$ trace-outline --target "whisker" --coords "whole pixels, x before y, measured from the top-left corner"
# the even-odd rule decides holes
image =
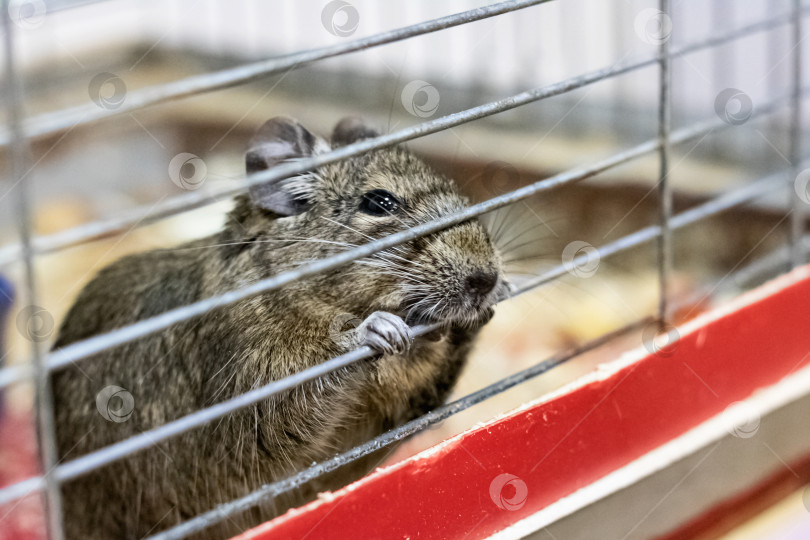
[[[547,261],[551,262],[555,259],[547,253],[542,253],[534,255],[529,255],[511,258],[503,260],[504,265],[514,264],[515,263],[534,260]]]
[[[528,246],[536,245],[536,247],[543,249],[547,249],[549,246],[540,239],[532,239],[521,243],[507,250],[501,250],[501,255],[509,256],[513,254],[516,256],[520,255],[519,251]]]

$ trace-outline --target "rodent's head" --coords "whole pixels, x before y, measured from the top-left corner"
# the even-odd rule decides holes
[[[252,247],[254,260],[264,260],[278,272],[280,260],[295,265],[336,253],[463,209],[468,204],[453,182],[439,175],[402,147],[374,151],[336,163],[319,167],[316,171],[267,183],[251,189],[249,196],[243,197],[232,215],[255,241]],[[308,282],[317,284],[316,290],[358,316],[360,311],[383,310],[401,314],[408,322],[449,321],[473,324],[508,290],[501,259],[484,227],[475,219],[383,251],[337,271],[324,273],[308,278]],[[263,125],[251,141],[246,157],[247,173],[253,173],[271,168],[277,164],[316,155],[378,134],[356,119],[347,117],[337,125],[329,143],[315,136],[293,119],[275,117]]]

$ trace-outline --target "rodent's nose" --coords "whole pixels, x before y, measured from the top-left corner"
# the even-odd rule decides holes
[[[484,297],[494,288],[497,282],[498,278],[497,274],[493,273],[487,273],[478,271],[468,276],[465,282],[465,289],[469,294]]]

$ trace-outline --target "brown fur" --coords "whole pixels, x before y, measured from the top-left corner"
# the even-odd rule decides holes
[[[447,328],[432,340],[417,338],[409,352],[364,361],[175,438],[65,484],[65,518],[69,538],[138,538],[164,529],[349,448],[420,415],[444,402],[456,381],[476,332],[491,314],[493,299],[504,285],[500,259],[483,227],[475,220],[397,247],[365,260],[307,278],[207,314],[79,362],[53,375],[60,459],[69,460],[284,377],[348,351],[361,342],[334,340],[330,330],[336,317],[364,319],[374,311],[396,312],[411,323],[427,320],[447,321]],[[171,249],[163,249],[126,257],[102,270],[81,293],[60,329],[57,348],[265,278],[462,208],[466,203],[449,180],[439,177],[409,152],[399,148],[369,153],[291,180],[306,185],[308,210],[285,218],[257,206],[249,195],[239,197],[221,233]],[[340,487],[366,473],[382,456],[372,455],[251,511],[232,517],[200,536],[217,539],[236,533],[313,498],[318,491]],[[96,409],[96,394],[109,384],[124,387],[134,396],[135,410],[126,422],[107,422]],[[386,189],[403,201],[404,211],[396,216],[372,217],[358,211],[359,197],[370,189]],[[480,269],[498,274],[498,286],[486,301],[476,304],[463,292],[464,277]]]

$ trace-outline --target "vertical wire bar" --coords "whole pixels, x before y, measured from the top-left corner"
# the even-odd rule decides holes
[[[790,37],[787,30],[775,29],[767,32],[766,64],[765,69],[771,69],[767,82],[768,96],[780,95],[789,84],[790,70],[791,66],[789,61],[784,69],[780,69],[784,60],[785,52],[790,50]],[[785,132],[785,122],[783,118],[774,114],[761,124],[767,129],[767,137],[772,140],[776,139],[780,140],[785,135],[785,141],[789,147],[789,138],[790,128]],[[761,145],[765,163],[776,168],[782,166],[782,158],[767,145]],[[790,148],[787,148],[787,155],[790,156]]]
[[[728,87],[734,79],[734,55],[729,52],[730,45],[718,46],[711,49],[711,82],[713,86],[709,91],[712,98],[724,89]],[[730,11],[727,2],[723,0],[713,0],[710,6],[696,6],[700,9],[707,9],[713,31],[718,32],[724,31],[734,27],[734,21],[729,22]],[[713,155],[723,161],[729,160],[729,156],[734,154],[729,150],[735,146],[728,143],[731,137],[714,137],[709,139],[709,147]],[[703,93],[697,94],[693,92],[691,97],[703,100],[710,98]],[[693,99],[687,99],[687,103],[694,103]],[[700,91],[700,86],[695,90]]]
[[[669,171],[670,138],[671,122],[671,65],[669,55],[669,43],[671,35],[663,35],[659,48],[659,130],[658,134],[660,145],[659,156],[660,164],[658,189],[659,193],[659,223],[661,230],[658,240],[659,305],[658,306],[658,318],[662,330],[668,319],[668,298],[669,280],[672,264],[672,253],[670,221],[672,212],[672,195],[668,177]],[[670,0],[659,0],[659,8],[661,20],[660,27],[662,32],[672,28],[669,24],[671,20]]]
[[[632,102],[634,96],[629,94],[627,89],[629,85],[623,85],[624,78],[619,77],[611,80],[610,84],[613,86],[611,129],[620,137],[624,137],[627,132],[626,117],[623,109],[626,102]],[[612,46],[614,57],[620,58],[625,49],[625,34],[626,32],[625,21],[627,21],[630,10],[626,8],[626,4],[621,2],[614,2],[612,11],[613,17],[610,25],[612,33],[610,46]]]
[[[791,257],[791,267],[795,268],[803,264],[805,259],[803,251],[802,240],[804,232],[805,213],[804,203],[794,187],[794,182],[800,172],[802,105],[801,95],[802,75],[801,63],[802,59],[802,27],[801,23],[802,17],[800,12],[801,0],[793,0],[792,43],[794,47],[792,55],[792,86],[790,132],[790,159],[792,164],[790,178],[788,178],[791,197],[791,208],[792,212],[789,238]],[[803,186],[806,191],[807,186]]]
[[[24,264],[25,283],[22,297],[28,306],[36,305],[36,294],[33,252],[31,241],[31,219],[30,182],[25,179],[29,152],[29,144],[22,131],[21,114],[21,86],[16,66],[14,28],[9,11],[10,0],[3,0],[0,15],[3,21],[7,118],[11,139],[7,155],[8,160],[9,180],[16,191],[16,216],[18,224]],[[41,464],[46,483],[45,504],[49,537],[53,540],[63,540],[61,493],[58,480],[51,472],[57,463],[54,412],[50,381],[38,339],[30,339],[32,356],[35,372],[37,428]]]

